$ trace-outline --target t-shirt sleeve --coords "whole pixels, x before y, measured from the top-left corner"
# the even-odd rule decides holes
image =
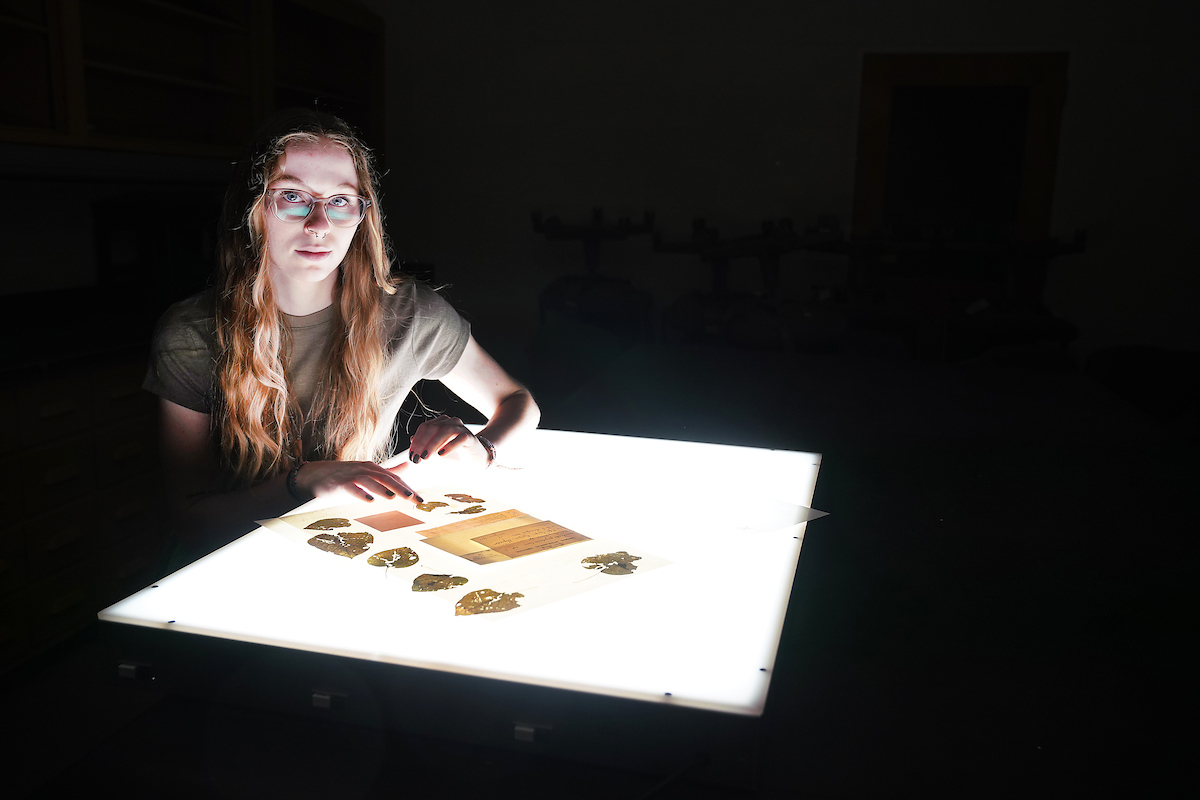
[[[411,293],[409,299],[411,314],[392,340],[393,357],[399,356],[415,366],[414,379],[440,379],[455,368],[470,338],[470,326],[442,296],[423,283],[413,282],[407,289]]]
[[[212,319],[199,312],[199,303],[194,299],[172,306],[160,319],[153,336],[148,370],[142,385],[146,390],[186,408],[203,413],[212,413],[214,396],[213,392],[215,369]]]

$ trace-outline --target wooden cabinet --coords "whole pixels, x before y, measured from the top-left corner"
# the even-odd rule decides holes
[[[343,117],[361,130],[368,141],[383,142],[383,21],[349,2],[327,3],[289,0],[0,0],[0,65],[5,79],[0,85],[0,141],[219,157],[234,155],[264,117],[277,108],[315,105]]]
[[[14,435],[7,439],[0,461],[0,532],[6,544],[0,559],[0,602],[7,611],[0,623],[0,670],[10,667],[93,622],[97,611],[158,578],[169,534],[158,503],[154,397],[139,388],[147,360],[142,351],[98,355],[0,375],[0,406],[14,422]]]
[[[67,227],[58,222],[35,231],[72,241],[75,255],[95,246],[94,276],[87,265],[55,263],[40,251],[16,259],[9,272],[68,271],[71,283],[7,281],[0,338],[0,414],[12,423],[0,463],[0,598],[0,670],[94,620],[97,610],[142,587],[160,564],[166,539],[155,486],[154,398],[140,389],[150,326],[167,304],[192,292],[211,264],[213,229],[228,163],[269,113],[290,106],[316,107],[343,117],[375,144],[384,142],[384,30],[382,20],[352,2],[307,0],[0,0],[0,140],[13,196],[51,198],[74,191]],[[179,215],[171,197],[186,188],[188,212]]]

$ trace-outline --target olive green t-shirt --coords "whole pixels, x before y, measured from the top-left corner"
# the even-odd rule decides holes
[[[387,360],[381,380],[375,390],[382,396],[382,420],[394,420],[406,396],[419,379],[439,379],[454,369],[470,337],[469,324],[439,295],[423,283],[410,280],[401,284],[393,296],[380,292],[383,309]],[[205,292],[171,306],[160,319],[153,338],[150,364],[142,387],[161,397],[193,411],[210,414],[217,405],[215,325],[212,292]],[[308,416],[321,371],[332,343],[334,310],[332,306],[307,316],[283,315],[292,332],[292,348],[285,361],[289,383],[306,421],[303,434],[305,457],[315,456],[320,446]],[[390,432],[385,424],[379,432],[380,442],[391,455]]]

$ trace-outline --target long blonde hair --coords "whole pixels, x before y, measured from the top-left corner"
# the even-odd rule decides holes
[[[265,242],[266,190],[279,173],[279,167],[288,145],[328,142],[345,148],[353,158],[360,192],[370,203],[340,269],[334,292],[334,327],[328,359],[322,368],[311,415],[322,446],[319,457],[343,460],[380,459],[383,425],[378,385],[384,362],[380,292],[395,293],[370,151],[343,120],[320,112],[301,110],[279,117],[255,139],[227,191],[221,218],[217,283],[215,287],[218,409],[213,416],[221,463],[240,485],[251,485],[289,468],[301,458],[301,434],[305,419],[289,386],[284,355],[290,350],[290,330],[274,300]]]

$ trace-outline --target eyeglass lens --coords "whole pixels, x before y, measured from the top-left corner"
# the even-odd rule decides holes
[[[332,224],[342,227],[351,227],[362,221],[366,208],[366,201],[354,195],[338,195],[319,201],[308,193],[300,190],[285,189],[272,192],[272,206],[277,217],[284,221],[300,222],[309,217],[316,202],[323,202],[327,217]]]

